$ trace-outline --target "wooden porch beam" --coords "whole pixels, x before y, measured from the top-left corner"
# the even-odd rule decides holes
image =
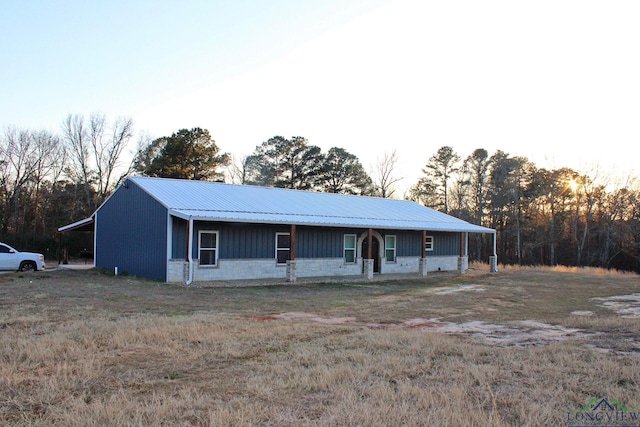
[[[290,260],[295,260],[295,251],[296,231],[296,226],[295,224],[291,224],[290,229]]]

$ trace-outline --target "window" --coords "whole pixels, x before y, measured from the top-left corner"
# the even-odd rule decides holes
[[[290,259],[290,233],[276,233],[276,259],[278,264],[286,264],[286,261]]]
[[[433,236],[426,236],[425,246],[425,250],[428,251],[433,251],[434,249],[434,240]]]
[[[344,255],[345,263],[352,264],[356,262],[356,235],[344,234]]]
[[[217,266],[218,252],[218,231],[199,231],[199,264],[202,266]]]
[[[386,261],[389,262],[395,262],[396,254],[396,236],[394,235],[387,235],[389,236],[385,236],[385,251]]]

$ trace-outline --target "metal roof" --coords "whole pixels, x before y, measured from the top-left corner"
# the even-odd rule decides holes
[[[94,225],[95,219],[93,215],[90,217],[58,228],[58,232],[75,231],[94,231]]]
[[[337,194],[245,185],[239,185],[213,182],[132,176],[127,179],[141,188],[169,210],[172,215],[187,219],[210,221],[307,225],[322,226],[444,231],[457,232],[495,233],[492,229],[475,225],[411,201],[394,199]]]

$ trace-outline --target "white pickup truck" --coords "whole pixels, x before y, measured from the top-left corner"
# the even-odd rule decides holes
[[[28,252],[19,252],[10,246],[0,242],[0,270],[23,271],[37,271],[45,269],[44,255],[40,254]]]

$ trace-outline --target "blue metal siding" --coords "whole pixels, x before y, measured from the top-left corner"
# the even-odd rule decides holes
[[[390,235],[396,235],[396,255],[404,257],[417,257],[421,256],[421,251],[422,231],[411,232],[401,231],[386,231],[383,236]]]
[[[422,231],[382,230],[378,230],[383,237],[387,235],[396,235],[396,256],[421,256],[422,235]],[[459,255],[460,251],[460,233],[456,232],[438,232],[426,231],[427,236],[433,236],[434,240],[434,250],[426,253],[426,257],[433,256],[442,256]]]
[[[422,231],[411,232],[398,230],[385,230],[380,232],[383,236],[392,235],[396,235],[396,252],[397,256],[421,256]],[[427,231],[427,236],[433,236],[434,240],[434,250],[427,252],[426,256],[442,256],[459,255],[460,251],[460,233],[454,232],[435,232]]]
[[[187,235],[188,221],[176,217],[172,217],[172,239],[171,258],[176,259],[187,259]]]
[[[219,253],[218,257],[224,259],[246,259],[275,258],[275,238],[276,232],[289,232],[289,228],[285,226],[280,226],[260,225],[236,223],[223,223],[194,221],[193,250],[193,254],[194,258],[198,258],[198,237],[199,231],[219,231]]]
[[[296,234],[296,258],[338,258],[343,257],[344,241],[344,234],[356,234],[352,231],[343,229],[325,228],[297,227]]]
[[[96,214],[96,251],[95,258],[96,266],[110,270],[118,267],[119,271],[138,276],[161,280],[166,280],[167,256],[167,210],[163,206],[132,182],[128,181],[127,187],[120,186],[100,208]]]
[[[433,236],[434,240],[434,251],[427,251],[427,257],[432,256],[442,256],[459,255],[460,251],[460,233],[454,232],[449,233],[445,232],[427,232],[427,236]]]
[[[286,226],[233,223],[222,223],[194,221],[194,227],[193,244],[194,258],[197,258],[198,244],[198,234],[200,230],[219,231],[219,258],[228,259],[244,259],[275,258],[275,235],[280,232],[285,233],[289,232],[290,228]],[[336,229],[334,228],[296,227],[296,245],[295,250],[296,258],[334,258],[343,256],[344,234],[361,234],[363,230]],[[174,258],[176,254],[181,254],[179,247],[174,246]]]
[[[254,259],[275,257],[275,233],[280,232],[290,232],[290,227],[278,225],[250,224],[194,221],[193,256],[198,259],[198,234],[200,230],[219,231],[219,259]],[[296,231],[296,258],[339,258],[343,256],[344,234],[362,235],[366,230],[360,229],[313,227],[297,226]],[[376,230],[383,236],[396,235],[396,256],[419,257],[421,253],[422,231],[386,230]],[[427,231],[427,235],[434,237],[434,250],[427,252],[427,256],[459,255],[459,233]],[[173,258],[186,258],[186,226],[187,222],[176,218],[173,227]]]

